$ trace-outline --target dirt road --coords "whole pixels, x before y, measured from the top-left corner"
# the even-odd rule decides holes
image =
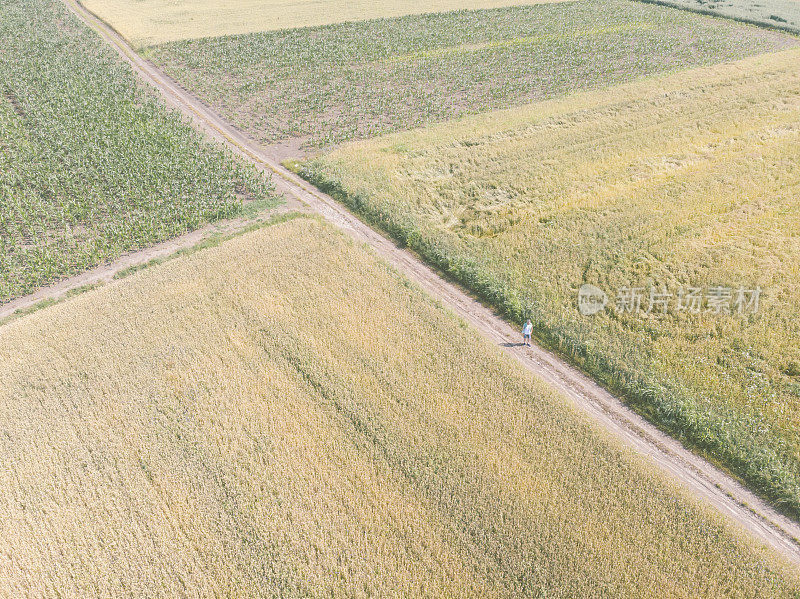
[[[643,455],[697,498],[712,507],[800,567],[800,525],[780,514],[729,476],[684,448],[681,444],[658,430],[590,379],[553,354],[538,347],[524,348],[518,345],[518,332],[490,310],[444,279],[413,255],[366,225],[335,201],[275,162],[265,150],[242,133],[236,130],[194,96],[137,55],[118,34],[73,0],[64,0],[71,9],[125,57],[144,80],[154,85],[168,103],[189,116],[196,127],[252,162],[261,170],[272,173],[277,190],[285,195],[291,204],[303,204],[359,241],[367,244],[380,256],[471,324],[490,341],[501,346],[524,366],[557,389],[604,428],[638,453]]]

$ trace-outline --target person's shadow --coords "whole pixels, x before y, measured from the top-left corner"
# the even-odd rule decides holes
[[[508,343],[503,343],[502,342],[501,347],[509,348],[516,347],[522,347],[526,345],[523,343],[514,343],[506,342]]]

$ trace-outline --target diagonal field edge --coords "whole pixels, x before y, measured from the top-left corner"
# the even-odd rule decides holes
[[[519,336],[516,330],[486,307],[446,280],[408,251],[399,248],[391,241],[362,222],[333,199],[315,188],[270,158],[263,148],[230,125],[193,95],[139,56],[115,30],[87,10],[75,0],[64,0],[65,4],[128,61],[139,76],[156,87],[168,104],[190,117],[193,125],[213,139],[226,145],[236,154],[250,161],[261,171],[272,174],[276,189],[315,212],[360,242],[367,244],[382,258],[472,325],[488,340],[500,346],[530,371],[559,391],[579,409],[637,453],[646,456],[672,480],[678,483],[699,500],[711,506],[756,539],[770,547],[795,565],[800,567],[800,524],[779,513],[733,478],[702,458],[694,454],[631,410],[595,382],[554,354],[537,346],[524,349],[516,345]]]

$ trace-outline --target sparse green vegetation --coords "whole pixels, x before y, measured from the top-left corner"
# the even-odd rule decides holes
[[[778,33],[662,7],[618,0],[595,0],[479,11],[465,11],[171,43],[146,49],[143,54],[164,68],[167,73],[197,93],[234,124],[267,145],[292,138],[295,144],[316,148],[503,107],[560,96],[576,90],[606,86],[660,72],[727,61],[796,44],[797,39]]]
[[[0,303],[31,292],[41,286],[115,258],[127,250],[144,247],[237,213],[243,202],[253,199],[265,205],[278,203],[268,186],[253,169],[244,167],[220,149],[211,146],[139,83],[130,69],[103,41],[79,22],[62,3],[54,0],[0,0]]]
[[[519,322],[530,316],[543,340],[582,366],[669,432],[727,467],[796,518],[800,513],[800,388],[796,377],[800,343],[800,52],[796,49],[662,77],[348,145],[305,164],[302,174],[390,233]],[[627,313],[610,308],[591,318],[577,311],[578,288],[593,283],[614,297],[624,287],[642,287],[642,310],[647,310],[649,288],[679,293],[680,288],[764,289],[759,312],[738,315],[729,297],[730,314],[684,312]]]
[[[333,596],[518,597],[653,597],[723,597],[782,598],[798,594],[797,575],[695,503],[593,427],[542,383],[361,247],[314,219],[296,218],[146,270],[4,325],[0,331],[0,534],[0,595],[12,597],[329,597]]]

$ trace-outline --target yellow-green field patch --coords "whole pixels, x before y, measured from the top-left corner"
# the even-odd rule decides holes
[[[784,508],[800,515],[800,203],[800,50],[788,51],[658,78],[372,140],[350,144],[305,165],[303,175],[345,201],[518,321],[531,317],[542,337],[631,401],[670,432],[712,455]],[[607,292],[611,305],[595,317],[582,316],[578,310],[578,289],[590,283]],[[701,313],[678,308],[679,293],[702,289]],[[737,309],[737,293],[763,289],[759,310]],[[625,289],[640,289],[641,311],[623,303]],[[669,306],[649,302],[653,291],[670,293]]]
[[[423,3],[415,0],[238,0],[234,2],[218,0],[85,0],[82,3],[137,46],[145,46],[171,41],[323,25],[343,22],[396,17],[413,14],[430,13],[469,9],[482,9],[556,2],[565,0],[432,0]]]

